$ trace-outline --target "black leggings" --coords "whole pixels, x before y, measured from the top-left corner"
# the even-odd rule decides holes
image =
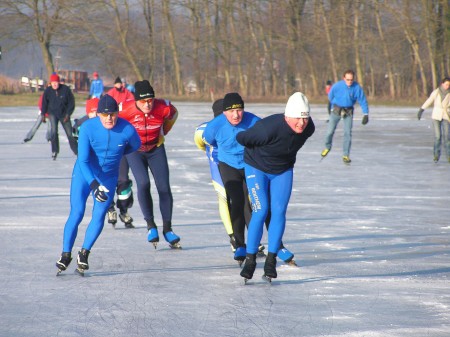
[[[246,223],[248,223],[250,219],[251,209],[245,177],[244,169],[236,169],[222,162],[219,162],[219,169],[224,185],[227,194],[227,198],[233,230],[236,241],[238,247],[245,247],[245,229]]]

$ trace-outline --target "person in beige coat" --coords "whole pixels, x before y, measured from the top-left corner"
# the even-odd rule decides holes
[[[439,160],[441,152],[441,143],[443,142],[446,148],[448,161],[450,164],[450,141],[449,134],[450,112],[450,77],[445,77],[441,82],[441,84],[438,88],[434,90],[419,110],[417,116],[419,120],[420,120],[425,109],[429,107],[433,102],[434,104],[432,115],[432,121],[435,135],[434,150],[434,161],[436,164]]]

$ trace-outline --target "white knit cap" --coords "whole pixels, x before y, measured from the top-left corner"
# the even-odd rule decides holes
[[[285,112],[285,117],[298,118],[310,118],[310,108],[308,100],[304,94],[300,92],[297,92],[290,96],[286,105]]]

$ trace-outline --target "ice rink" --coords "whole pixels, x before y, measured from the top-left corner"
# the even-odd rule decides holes
[[[362,127],[360,108],[355,113],[350,167],[342,163],[342,123],[337,128],[332,151],[320,162],[327,125],[325,105],[312,105],[312,115],[316,125],[316,132],[298,153],[294,176],[294,188],[288,210],[284,243],[294,254],[299,267],[286,266],[278,260],[278,278],[269,284],[261,280],[264,258],[259,258],[254,278],[245,286],[233,257],[225,230],[219,218],[217,199],[211,183],[206,156],[194,146],[193,135],[196,126],[212,117],[211,104],[174,102],[180,113],[179,119],[166,139],[174,201],[173,229],[181,238],[182,250],[171,250],[163,240],[156,249],[146,240],[146,227],[137,200],[130,211],[137,229],[127,229],[120,223],[114,228],[107,222],[89,257],[90,267],[84,278],[74,274],[75,260],[61,276],[57,277],[55,263],[61,253],[63,228],[69,212],[69,192],[72,168],[76,158],[70,150],[64,131],[60,128],[61,151],[56,161],[51,160],[50,146],[45,139],[46,124],[42,125],[31,142],[23,144],[22,140],[39,113],[36,107],[0,108],[0,336],[97,336],[252,337],[329,336],[364,337],[450,337],[450,165],[444,152],[438,164],[433,163],[433,134],[429,108],[420,122],[416,117],[417,108],[370,106],[370,122]],[[284,104],[246,104],[246,109],[262,117],[274,113],[284,112]],[[90,216],[91,199],[87,213],[80,227],[73,254],[80,248]],[[157,224],[161,224],[156,189],[152,186]],[[85,108],[76,108],[73,117],[82,117]],[[268,243],[265,232],[262,243]]]

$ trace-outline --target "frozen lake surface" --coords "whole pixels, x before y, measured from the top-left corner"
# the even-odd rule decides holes
[[[220,221],[216,196],[211,184],[206,156],[194,146],[193,133],[196,126],[212,117],[211,104],[174,102],[181,115],[166,140],[174,199],[174,231],[181,236],[182,251],[172,250],[162,241],[156,250],[147,242],[145,223],[137,202],[130,211],[137,229],[127,229],[119,222],[116,229],[107,223],[90,256],[90,269],[83,278],[74,274],[75,260],[62,276],[56,277],[55,263],[61,252],[63,227],[69,213],[69,193],[71,174],[75,158],[60,127],[61,152],[56,161],[52,161],[50,146],[45,139],[45,124],[30,143],[21,144],[37,115],[36,107],[0,108],[0,327],[0,336],[253,336],[272,337],[305,336],[450,337],[450,166],[444,154],[438,164],[432,162],[433,133],[428,109],[420,122],[416,120],[416,108],[372,106],[369,124],[362,127],[359,107],[355,116],[350,167],[342,163],[342,125],[338,125],[331,153],[320,163],[327,124],[325,106],[312,105],[312,115],[316,125],[316,132],[299,152],[294,174],[294,188],[288,210],[284,243],[294,254],[299,267],[289,267],[278,261],[278,277],[271,285],[261,280],[264,258],[259,258],[254,278],[246,286],[239,275],[240,269],[234,260],[225,230]],[[248,104],[245,109],[261,116],[284,111],[284,104]],[[91,201],[80,228],[73,253],[80,248],[90,215]],[[156,191],[152,185],[157,223],[161,224]],[[74,117],[84,115],[84,108],[77,108]]]

